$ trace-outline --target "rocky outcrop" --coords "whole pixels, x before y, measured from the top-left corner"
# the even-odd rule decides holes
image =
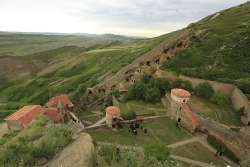
[[[45,164],[44,163],[43,167],[89,167],[94,166],[93,161],[94,146],[92,142],[92,138],[89,134],[85,133],[80,133],[78,137],[70,144],[59,153],[56,155],[50,160]]]

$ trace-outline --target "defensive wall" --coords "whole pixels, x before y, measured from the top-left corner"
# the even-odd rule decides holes
[[[200,124],[198,127],[199,130],[205,133],[207,133],[211,138],[211,136],[215,139],[217,143],[219,143],[225,148],[230,151],[240,160],[244,160],[246,157],[250,152],[250,143],[249,145],[250,137],[250,128],[249,126],[245,126],[241,128],[239,132],[237,133],[231,130],[230,127],[226,126],[227,125],[220,124],[208,118],[195,113],[196,116],[199,120]]]
[[[232,84],[221,83],[213,81],[210,81],[202,79],[193,78],[180,75],[179,78],[183,80],[187,80],[191,82],[194,89],[198,84],[202,83],[207,82],[212,85],[213,88],[215,92],[220,92],[226,95],[231,101],[236,110],[237,109],[238,109],[244,106],[245,106],[245,112],[246,116],[242,116],[242,120],[246,126],[247,125],[248,125],[250,121],[250,103],[246,96],[234,85]]]

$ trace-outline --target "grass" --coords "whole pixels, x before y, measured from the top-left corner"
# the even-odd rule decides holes
[[[199,111],[196,108],[195,110],[195,106],[191,109],[205,116],[210,118],[215,121],[222,124],[233,125],[238,126],[242,126],[244,125],[237,114],[237,112],[233,106],[232,103],[228,102],[227,103],[222,105],[218,105],[214,104],[207,100],[203,99],[200,98],[196,96],[192,96],[192,99],[190,100],[198,101],[201,103],[198,105],[203,105],[207,108],[205,112]]]
[[[39,158],[45,157],[49,160],[57,151],[58,153],[58,148],[62,148],[66,146],[71,140],[72,132],[62,126],[54,126],[52,122],[49,117],[44,115],[42,116],[35,117],[35,121],[17,136],[15,135],[19,132],[15,132],[4,136],[0,141],[1,144],[6,144],[6,147],[1,147],[0,162],[0,166],[15,166],[18,164],[21,166],[36,166]],[[13,152],[15,152],[15,156],[13,156]],[[8,140],[8,142],[5,141]]]
[[[0,109],[8,110],[20,108],[25,105],[34,104],[39,104],[43,105],[52,97],[56,94],[65,93],[73,93],[77,95],[78,99],[85,93],[88,87],[92,87],[110,77],[137,58],[150,50],[170,35],[164,35],[156,38],[139,40],[127,40],[119,49],[113,48],[98,49],[98,51],[93,50],[90,52],[85,52],[84,48],[77,46],[67,46],[39,52],[22,56],[9,57],[22,62],[31,64],[37,69],[37,73],[41,68],[44,68],[55,61],[64,61],[67,57],[68,65],[61,66],[54,70],[42,76],[36,77],[29,81],[22,80],[8,82],[0,87],[0,98],[3,99],[2,103],[9,103],[8,109],[1,106]],[[39,39],[35,36],[27,35],[28,41],[32,38]],[[25,35],[20,35],[20,38],[25,38]],[[14,103],[19,103],[22,102],[19,106]],[[45,36],[49,39],[51,36]],[[106,36],[104,40],[108,40]],[[41,48],[43,44],[41,40]],[[8,35],[3,37],[8,38]],[[99,43],[99,40],[95,41]]]
[[[20,133],[18,131],[14,131],[8,134],[5,134],[0,140],[0,146],[4,145],[6,142],[10,141],[10,139],[11,139],[17,135],[18,134]]]
[[[221,11],[219,16],[212,20],[211,19],[213,15],[211,15],[195,23],[191,28],[191,30],[194,34],[201,30],[206,30],[205,35],[196,37],[195,39],[191,39],[191,45],[186,49],[178,53],[172,58],[164,63],[166,66],[162,65],[162,69],[174,71],[176,73],[192,77],[223,82],[232,83],[237,79],[242,78],[246,79],[250,77],[249,68],[250,63],[249,54],[249,46],[250,38],[245,39],[250,32],[249,28],[250,24],[249,18],[250,14],[249,9],[250,3],[248,1],[242,5],[231,8]],[[231,27],[230,23],[234,23]],[[221,49],[224,45],[224,49]],[[207,66],[213,66],[210,68]],[[215,66],[215,62],[217,62]]]
[[[194,142],[194,143],[187,144],[183,146],[181,146],[174,148],[171,150],[171,154],[183,157],[194,160],[199,161],[206,163],[211,164],[211,163],[217,166],[225,166],[228,164],[218,157],[215,157],[214,154],[216,154],[212,152],[198,142]]]
[[[137,115],[145,115],[149,116],[160,115],[166,115],[166,110],[160,101],[154,104],[145,102],[140,100],[141,101],[132,100],[125,103],[120,103],[120,108],[121,112],[131,110],[135,111]]]
[[[143,122],[143,126],[148,129],[147,133],[145,133],[139,129],[137,135],[135,136],[131,131],[129,134],[129,126],[131,125],[125,125],[124,128],[114,131],[108,128],[103,128],[95,130],[91,130],[87,131],[92,137],[94,141],[113,143],[124,145],[137,146],[144,146],[151,142],[160,142],[167,145],[178,142],[180,141],[189,139],[191,136],[180,128],[176,128],[175,126],[175,122],[169,119],[163,118],[161,119],[157,119]]]
[[[99,119],[100,119],[101,116],[99,115],[95,115],[93,116],[81,117],[80,116],[81,120],[92,122],[94,122]]]

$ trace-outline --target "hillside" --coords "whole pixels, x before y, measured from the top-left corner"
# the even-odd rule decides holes
[[[121,81],[127,82],[127,80],[131,81],[131,77],[135,80],[140,79],[133,76],[135,70],[139,69],[143,72],[153,72],[158,65],[163,69],[172,72],[177,75],[181,74],[194,77],[237,84],[242,91],[249,97],[250,91],[249,45],[250,23],[249,19],[250,13],[249,9],[250,3],[247,3],[222,11],[206,17],[198,22],[190,24],[187,28],[154,38],[148,39],[136,39],[124,40],[124,35],[118,40],[119,36],[114,36],[113,34],[103,35],[101,38],[107,40],[103,43],[96,39],[82,47],[76,46],[65,46],[44,51],[37,53],[27,54],[23,56],[2,56],[0,62],[1,72],[0,103],[1,115],[5,116],[22,106],[28,104],[39,104],[43,105],[48,99],[56,94],[63,93],[68,93],[74,103],[78,102],[81,97],[83,97],[87,89],[105,83],[109,88],[120,85]],[[53,41],[48,35],[28,35],[28,39],[33,43],[37,40],[32,40],[31,36]],[[14,34],[12,37],[7,35],[6,39],[23,37],[28,34]],[[53,39],[57,42],[63,42],[66,36],[59,36],[60,40]],[[5,53],[4,49],[8,50],[10,45],[6,45],[0,53]],[[52,44],[45,42],[40,44],[41,47]],[[82,38],[82,36],[77,36],[73,38]],[[7,64],[16,64],[14,67]],[[86,38],[92,38],[91,35]],[[111,36],[112,40],[108,38]]]
[[[246,88],[250,86],[250,50],[249,46],[250,42],[250,2],[222,11],[206,17],[196,23],[190,24],[189,28],[190,28],[193,34],[199,34],[199,36],[193,36],[191,40],[192,42],[190,46],[184,50],[176,54],[169,60],[163,63],[162,69],[187,76],[222,82],[237,84],[245,94],[250,94],[250,89]]]
[[[86,34],[72,34],[50,33],[29,33],[9,32],[0,32],[0,56],[20,56],[29,54],[36,53],[48,50],[52,50],[58,48],[66,46],[73,46],[84,47],[86,48],[96,44],[107,44],[113,41],[118,40],[126,41],[127,40],[135,39],[135,37],[127,37],[119,35],[109,34],[104,35]]]
[[[159,43],[167,37],[163,35],[159,37],[150,39],[143,39],[123,41],[121,46],[117,47],[117,43],[121,44],[121,42],[110,42],[105,48],[101,48],[102,45],[98,43],[86,50],[84,48],[76,46],[66,46],[59,48],[45,51],[37,53],[29,54],[22,56],[4,56],[0,57],[0,64],[3,68],[6,67],[1,76],[0,99],[2,104],[0,107],[3,115],[7,115],[22,106],[28,104],[43,104],[54,95],[60,93],[64,93],[71,94],[75,103],[84,95],[87,88],[92,87],[110,77],[137,58],[150,50],[159,44]],[[11,66],[14,62],[18,62],[18,66]],[[4,59],[8,59],[8,64],[4,64]],[[27,67],[31,67],[30,68],[26,70]]]

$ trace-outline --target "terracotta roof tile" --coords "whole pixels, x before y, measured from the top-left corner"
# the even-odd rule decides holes
[[[184,109],[184,110],[188,115],[191,119],[193,123],[197,126],[200,124],[199,120],[197,118],[188,106],[187,103],[181,103],[181,105]]]
[[[118,107],[114,106],[110,106],[106,108],[106,113],[107,113],[111,115],[118,115],[120,113],[120,109]]]
[[[177,88],[175,88],[171,90],[171,93],[179,97],[188,97],[192,95],[187,91],[183,89]]]
[[[138,116],[137,115],[136,120],[139,121],[143,120],[143,116]]]
[[[48,107],[57,107],[59,100],[60,98],[64,104],[67,105],[69,106],[67,107],[72,107],[74,106],[70,100],[68,98],[66,94],[61,94],[63,95],[53,97],[50,99],[51,100],[47,102],[46,105]]]
[[[122,121],[123,121],[125,120],[121,117],[119,116],[115,116],[114,114],[113,118],[116,118]]]
[[[45,113],[45,109],[42,106],[38,105],[32,105],[28,106],[25,106],[20,109],[5,119],[6,120],[17,120],[21,123],[26,126],[30,124],[29,123],[33,120],[33,118],[39,115],[41,115]]]
[[[51,118],[56,122],[58,122],[60,118],[60,116],[59,116],[57,108],[46,108],[46,113],[45,114],[49,116]]]

